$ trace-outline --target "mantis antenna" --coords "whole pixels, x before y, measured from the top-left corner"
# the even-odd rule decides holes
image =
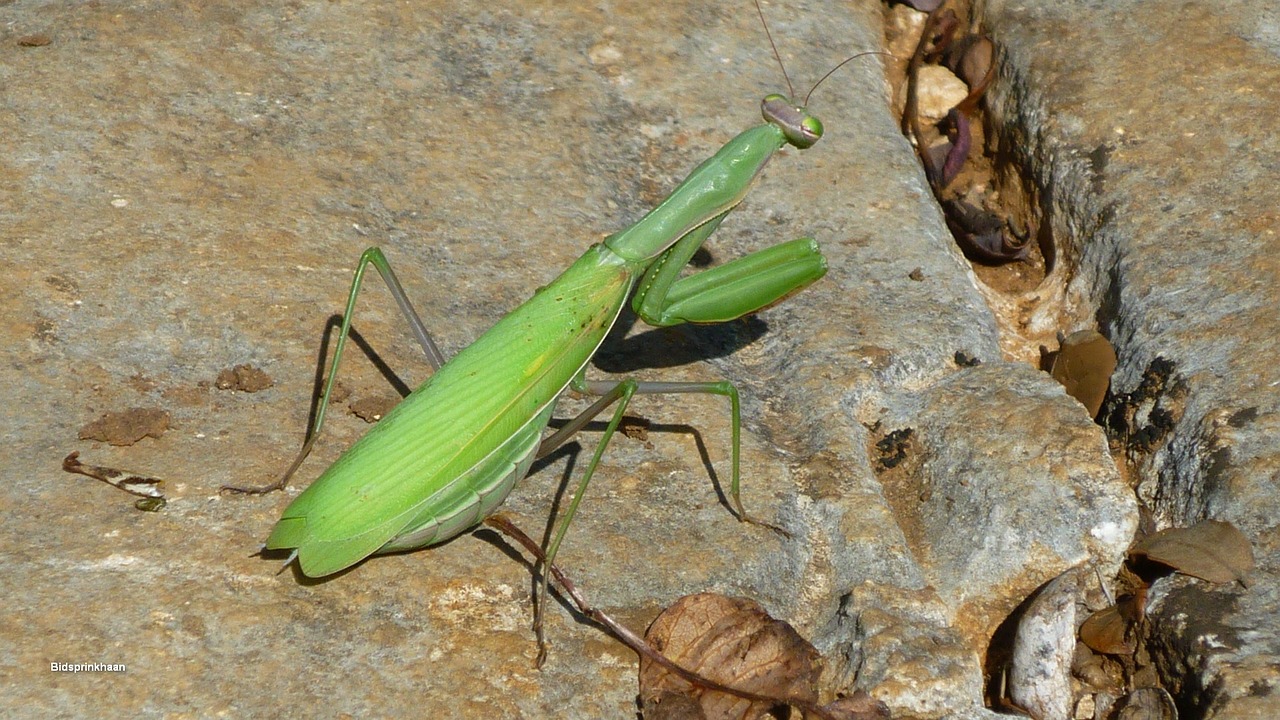
[[[755,6],[775,58],[781,70],[788,87],[788,98],[794,98],[796,93],[777,47],[772,37],[759,0],[754,0]],[[813,85],[805,96],[802,106],[807,106],[814,91],[827,79],[846,64],[853,60],[863,56],[876,54],[894,57],[891,53],[880,51],[865,51],[848,57],[832,68]]]

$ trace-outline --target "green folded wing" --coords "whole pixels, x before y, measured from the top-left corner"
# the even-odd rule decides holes
[[[551,284],[543,288],[450,361],[381,420],[287,507],[267,541],[268,549],[297,548],[302,571],[312,578],[327,575],[353,565],[414,528],[437,507],[455,506],[461,496],[474,496],[475,486],[454,482],[478,465],[492,462],[496,452],[511,452],[510,441],[537,418],[545,425],[547,408],[589,360],[612,325],[634,279],[623,261],[602,246],[595,246]]]

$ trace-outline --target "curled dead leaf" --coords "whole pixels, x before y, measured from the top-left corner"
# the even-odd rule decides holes
[[[1121,720],[1178,720],[1178,714],[1175,703],[1169,693],[1162,688],[1152,687],[1137,688],[1118,700],[1111,716]]]
[[[969,88],[969,95],[955,107],[962,112],[967,113],[975,111],[979,101],[995,76],[995,45],[991,39],[983,35],[970,34],[963,37],[947,49],[944,62]]]
[[[1096,652],[1113,655],[1131,655],[1137,649],[1137,639],[1133,631],[1135,626],[1133,622],[1126,618],[1119,607],[1113,605],[1092,614],[1081,626],[1079,630],[1080,639],[1091,649]]]
[[[659,651],[680,666],[719,683],[777,699],[776,704],[754,701],[696,687],[643,657],[641,661],[640,694],[647,720],[687,717],[688,703],[674,701],[672,693],[695,699],[706,720],[755,720],[778,706],[794,701],[810,704],[817,703],[816,682],[821,671],[819,653],[786,623],[772,618],[754,601],[708,593],[685,596],[665,610],[651,625],[645,638]]]
[[[989,84],[994,65],[995,55],[995,45],[991,39],[983,35],[969,35],[957,46],[960,59],[956,67],[957,73],[973,90],[982,90]]]
[[[997,264],[1017,261],[1025,259],[1030,249],[1028,233],[1025,237],[1018,237],[998,215],[963,199],[950,199],[942,202],[947,224],[966,257],[979,262]]]
[[[1241,579],[1253,569],[1254,563],[1251,546],[1247,538],[1229,522],[1205,520],[1187,528],[1172,528],[1158,532],[1143,539],[1130,550],[1130,560],[1147,560],[1167,566],[1177,572],[1215,583],[1226,583]]]

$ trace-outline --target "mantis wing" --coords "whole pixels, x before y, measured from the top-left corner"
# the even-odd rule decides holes
[[[490,493],[520,465],[527,467],[530,437],[536,442],[558,396],[592,356],[611,327],[632,284],[633,274],[622,260],[602,246],[595,246],[560,276],[457,355],[388,414],[287,507],[267,541],[267,549],[297,548],[302,571],[316,578],[342,570],[440,517],[447,523],[451,509]],[[527,428],[540,420],[534,432]],[[397,550],[414,545],[393,545]]]

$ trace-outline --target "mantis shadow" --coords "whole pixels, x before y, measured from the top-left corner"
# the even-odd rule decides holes
[[[645,418],[627,414],[614,437],[630,437],[626,432],[627,427],[638,427],[647,432],[662,434],[680,434],[692,436],[702,465],[716,494],[718,502],[732,514],[736,515],[713,463],[703,435],[696,427],[683,423],[655,423]],[[565,444],[534,462],[529,471],[529,477],[541,471],[565,456],[569,457],[552,501],[550,509],[552,521],[558,516],[572,477],[577,458],[583,447],[577,440]],[[604,433],[609,423],[602,420],[589,423],[578,432]],[[542,544],[544,548],[549,541],[553,522],[548,522],[543,534]],[[552,419],[548,426],[554,429],[568,424],[569,419]]]
[[[624,307],[617,321],[595,355],[592,364],[600,371],[613,374],[627,374],[643,369],[669,368],[731,355],[754,342],[768,331],[768,324],[754,315],[726,323],[703,325],[685,325],[650,329],[630,338],[626,337],[639,319],[629,307]],[[331,345],[342,324],[342,315],[334,314],[326,320],[316,358],[307,428],[313,427],[323,393]],[[349,332],[349,338],[392,388],[403,398],[414,389],[403,380],[353,324]]]
[[[759,339],[768,329],[768,324],[754,315],[724,323],[698,325],[684,324],[676,326],[647,330],[632,337],[626,337],[639,319],[629,307],[624,307],[617,321],[591,362],[598,369],[606,373],[625,374],[643,369],[668,368],[728,356]]]
[[[324,391],[324,385],[329,367],[328,360],[330,346],[336,334],[341,329],[342,315],[334,314],[328,318],[323,329],[322,338],[314,365],[313,386],[307,424],[307,431],[304,442],[311,437]],[[411,393],[412,389],[387,363],[372,345],[356,328],[353,324],[349,331],[349,338],[382,376],[402,398]]]

